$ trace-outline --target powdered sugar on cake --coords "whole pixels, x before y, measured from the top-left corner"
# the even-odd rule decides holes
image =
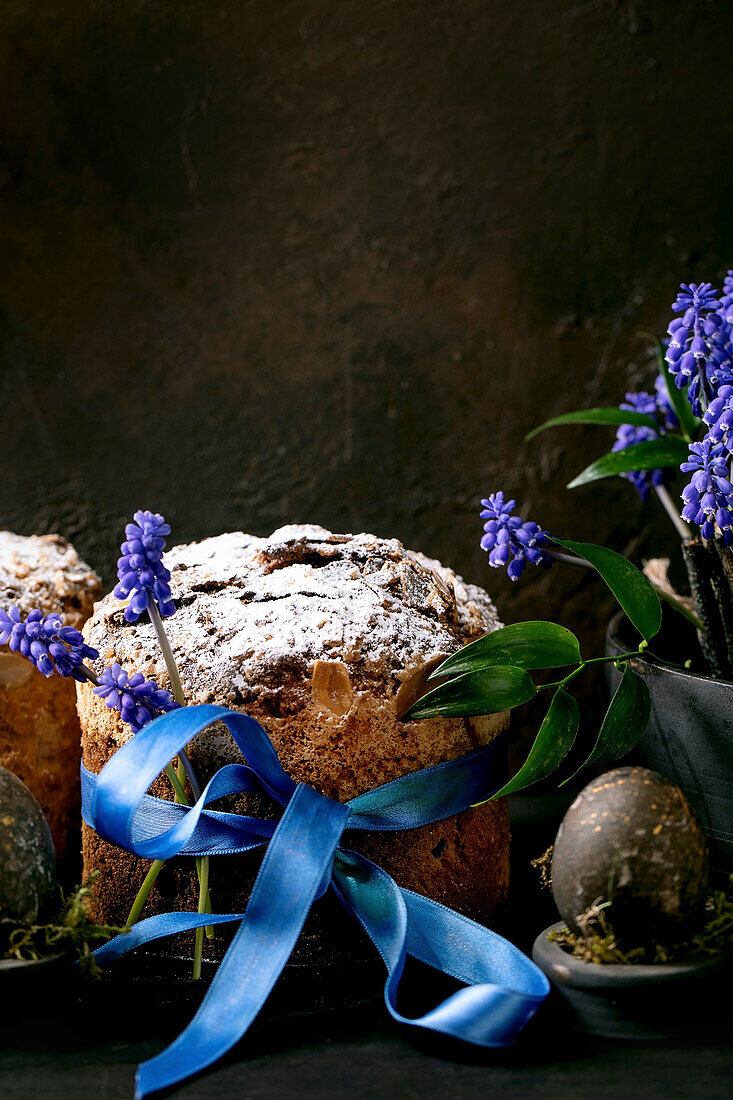
[[[14,605],[18,606],[23,617],[36,607],[44,612],[58,611],[63,614],[67,625],[80,628],[91,611],[92,604],[99,592],[100,580],[68,542],[59,535],[23,536],[7,531],[0,531],[0,606],[5,610]]]
[[[213,684],[219,700],[223,681],[229,683],[233,702],[252,683],[274,687],[297,672],[308,675],[317,659],[339,659],[358,675],[383,677],[390,669],[397,684],[406,672],[440,654],[449,654],[477,634],[500,625],[487,595],[432,560],[405,550],[399,542],[368,535],[335,535],[316,525],[293,525],[276,530],[268,539],[234,532],[172,549],[165,556],[178,613],[165,623],[190,702],[209,701]],[[110,595],[99,606],[85,633],[102,654],[112,641],[116,660],[165,681],[164,668],[151,626],[140,621],[133,629],[122,623],[121,604]]]

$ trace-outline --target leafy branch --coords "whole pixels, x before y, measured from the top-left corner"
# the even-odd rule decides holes
[[[404,722],[434,717],[471,717],[495,713],[522,705],[541,691],[554,690],[550,705],[527,757],[517,773],[497,792],[487,792],[487,800],[514,793],[547,778],[559,768],[575,742],[580,722],[579,706],[567,688],[589,667],[612,662],[624,673],[602,722],[597,738],[586,760],[569,779],[588,767],[601,765],[625,755],[644,735],[649,721],[651,706],[649,691],[644,681],[627,663],[640,656],[661,626],[661,606],[658,594],[647,578],[622,556],[602,546],[554,538],[550,540],[576,554],[602,578],[642,638],[637,649],[614,657],[582,658],[577,637],[568,629],[547,621],[532,621],[510,625],[485,635],[443,661],[428,678],[439,684],[416,701],[403,716]],[[531,670],[570,669],[563,677],[550,683],[536,684],[530,674]]]

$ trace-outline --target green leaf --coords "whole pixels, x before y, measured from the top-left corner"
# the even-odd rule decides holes
[[[658,595],[643,573],[621,555],[603,546],[557,538],[551,535],[550,541],[560,546],[568,548],[588,562],[600,575],[610,589],[629,619],[646,641],[650,641],[661,627],[661,605]]]
[[[568,488],[576,488],[600,479],[635,471],[678,466],[687,460],[689,453],[688,443],[678,435],[668,435],[659,439],[638,443],[603,456],[590,465],[568,484]]]
[[[641,740],[648,726],[651,710],[651,700],[649,690],[643,679],[626,664],[622,678],[614,694],[602,724],[595,744],[587,759],[565,783],[590,766],[603,766],[625,755]]]
[[[571,631],[552,622],[540,621],[528,621],[509,625],[484,635],[449,657],[432,672],[429,679],[441,678],[447,675],[455,676],[471,671],[495,665],[513,665],[526,669],[556,668],[580,662],[580,652],[578,640]]]
[[[529,786],[550,775],[559,765],[571,748],[577,734],[579,723],[579,708],[576,700],[560,687],[556,692],[525,762],[513,778],[491,797],[493,799],[510,794]]]
[[[536,689],[529,674],[523,669],[512,665],[497,665],[466,673],[432,690],[411,706],[402,718],[402,722],[431,717],[465,717],[485,715],[502,711],[520,705],[534,696]]]
[[[688,441],[694,440],[702,422],[693,412],[687,394],[687,387],[678,389],[676,385],[666,362],[662,359],[662,366],[661,370],[664,378],[670,402],[677,416],[682,430]]]
[[[605,407],[577,411],[563,414],[546,421],[525,436],[527,442],[544,430],[557,425],[572,424],[597,424],[618,426],[624,424],[649,427],[658,432],[660,424],[654,417],[634,411],[624,411],[617,407]]]
[[[639,335],[646,335],[651,339],[655,347],[660,373],[664,379],[670,403],[679,420],[682,431],[689,442],[694,439],[702,422],[692,411],[687,394],[687,387],[677,388],[664,356],[664,352],[661,342],[649,334],[640,333]]]

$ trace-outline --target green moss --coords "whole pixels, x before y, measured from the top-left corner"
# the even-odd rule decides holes
[[[566,928],[548,934],[548,939],[583,961],[604,964],[657,964],[698,961],[721,954],[733,947],[733,875],[726,890],[714,891],[706,901],[703,920],[699,929],[680,942],[668,943],[652,943],[632,948],[621,948],[613,933],[612,924],[607,915],[609,903],[595,904],[577,920],[583,931],[575,934]]]
[[[554,845],[550,845],[547,849],[541,856],[531,861],[530,864],[538,873],[540,878],[540,885],[542,889],[552,889],[551,867],[554,850]]]
[[[94,871],[87,880],[65,899],[62,895],[60,909],[55,921],[40,925],[23,926],[11,921],[0,922],[0,949],[3,958],[24,961],[35,961],[60,954],[78,960],[83,970],[92,976],[98,976],[99,970],[92,953],[94,949],[123,931],[123,928],[109,925],[97,925],[90,920],[88,914],[88,903],[94,893],[93,886],[100,873]]]

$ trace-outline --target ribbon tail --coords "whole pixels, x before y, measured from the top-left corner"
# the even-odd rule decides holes
[[[540,970],[521,952],[501,936],[438,903],[398,887],[384,870],[357,854],[340,850],[334,870],[335,887],[344,904],[356,917],[379,950],[388,972],[384,995],[388,1012],[400,1023],[435,1031],[484,1047],[509,1046],[549,993],[549,983]],[[463,982],[466,986],[420,1017],[403,1017],[395,1004],[407,954]]]
[[[303,785],[297,787],[276,829],[261,866],[241,924],[193,1020],[169,1047],[137,1068],[136,1099],[176,1083],[209,1066],[230,1049],[242,1037],[259,1012],[293,950],[311,905],[327,881],[337,844],[350,815],[347,807],[331,801]]]
[[[200,927],[229,923],[243,919],[245,914],[202,914],[191,912],[173,912],[150,917],[136,923],[129,930],[114,937],[93,952],[94,959],[103,966],[108,964],[140,947],[152,942],[178,933],[195,930]]]

